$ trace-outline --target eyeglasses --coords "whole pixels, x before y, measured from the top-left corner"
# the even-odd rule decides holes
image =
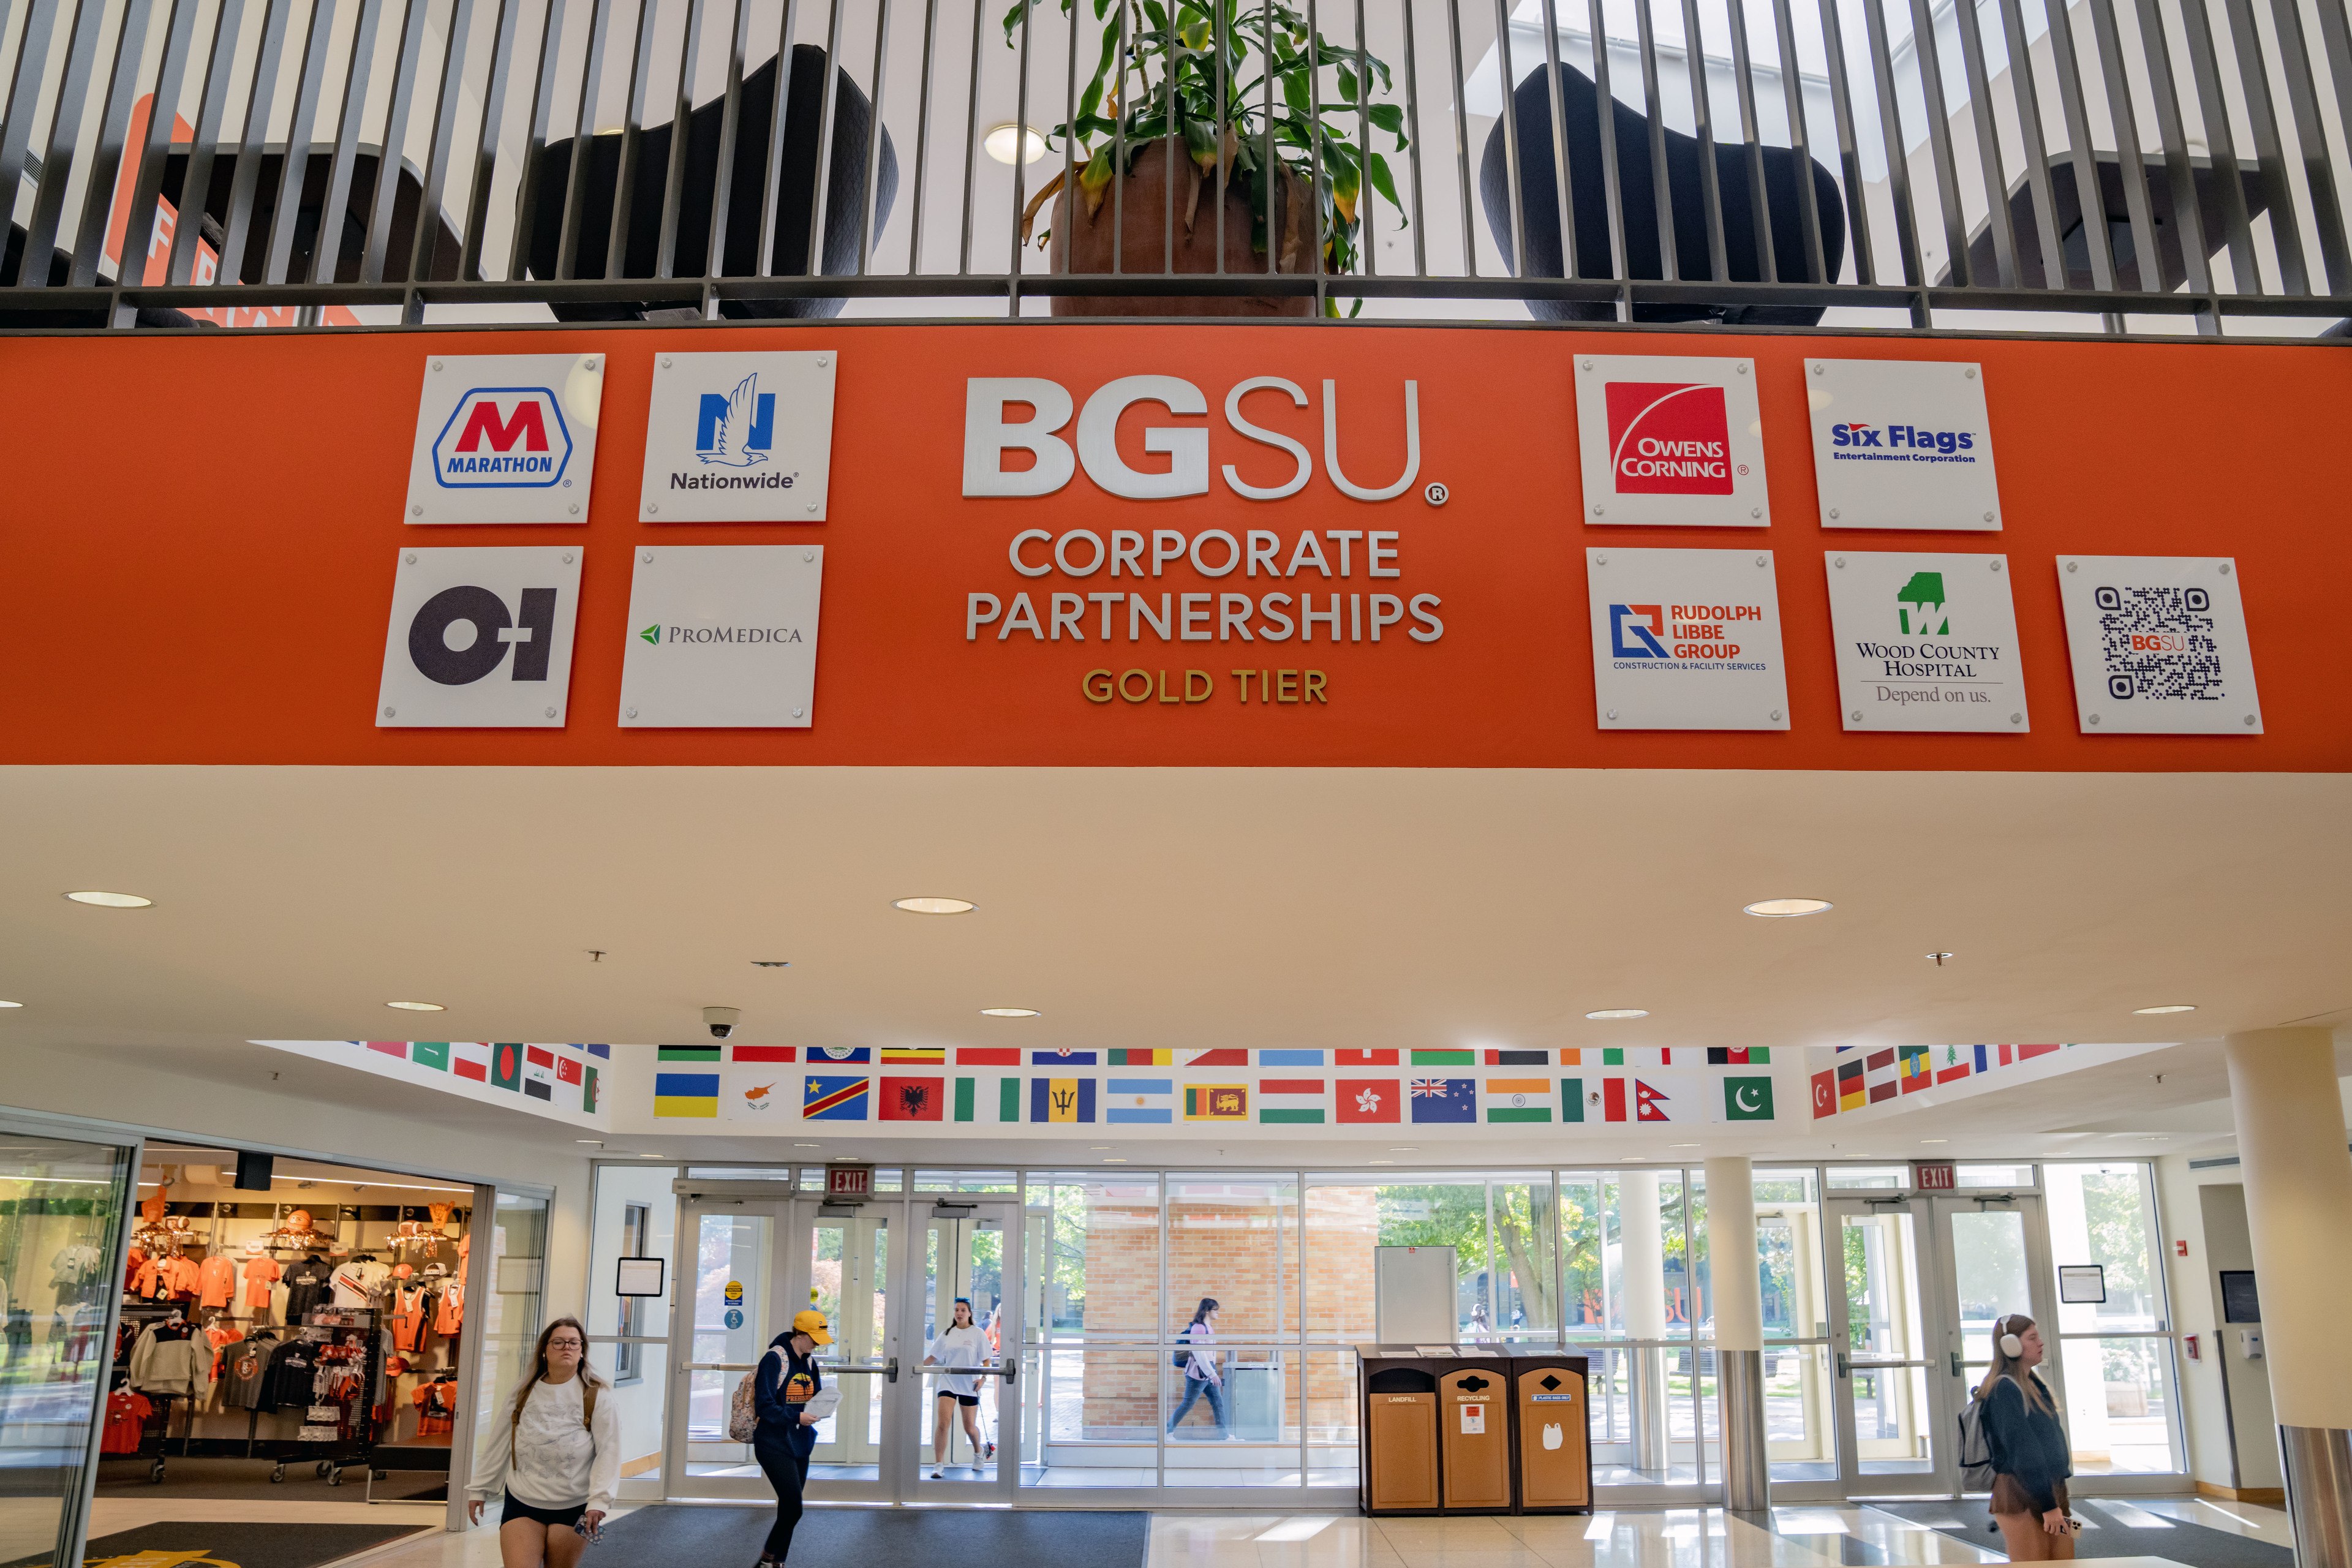
[[[549,1350],[563,1348],[584,1349],[584,1342],[578,1339],[569,1338],[551,1339],[548,1343]]]

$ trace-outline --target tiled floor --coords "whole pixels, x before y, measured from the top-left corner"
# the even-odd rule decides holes
[[[1869,1508],[1826,1505],[1775,1509],[1768,1525],[1713,1510],[1603,1510],[1593,1515],[1371,1520],[1349,1515],[1160,1511],[1152,1515],[1148,1568],[1829,1568],[1864,1564],[1899,1568],[2000,1563],[2000,1554]],[[92,1536],[159,1520],[268,1518],[330,1522],[413,1522],[438,1527],[441,1505],[102,1500],[95,1504]],[[2284,1545],[2290,1544],[2285,1514],[2274,1508],[2168,1496],[2100,1502],[2102,1507],[2125,1507]],[[496,1532],[486,1528],[455,1535],[435,1531],[350,1561],[370,1568],[499,1568]]]

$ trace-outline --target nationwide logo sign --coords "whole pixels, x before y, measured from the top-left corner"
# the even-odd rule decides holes
[[[837,352],[806,351],[665,354],[656,356],[640,507],[640,521],[825,521]]]
[[[583,548],[575,547],[413,548],[399,550],[375,721],[378,728],[562,727],[566,710]]]
[[[414,524],[586,521],[604,380],[602,355],[444,355],[425,357],[403,521]]]
[[[1805,375],[1821,517],[1824,527],[1988,531],[2000,527],[2000,506],[1982,367],[1968,361],[1809,360]]]
[[[1575,373],[1584,505],[1582,521],[1601,525],[1765,526],[1770,514],[1754,362],[1727,357],[1595,355],[1577,358]]]

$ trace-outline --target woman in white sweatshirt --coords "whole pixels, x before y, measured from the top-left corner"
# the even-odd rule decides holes
[[[478,1524],[489,1497],[504,1489],[499,1542],[504,1568],[573,1568],[612,1503],[620,1458],[615,1403],[597,1395],[610,1385],[584,1362],[586,1333],[577,1320],[564,1316],[549,1324],[539,1338],[533,1372],[518,1389],[503,1420],[492,1420],[490,1439],[470,1489],[469,1520]]]

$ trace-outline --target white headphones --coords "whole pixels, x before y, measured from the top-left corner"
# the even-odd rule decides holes
[[[1998,1346],[2003,1355],[2013,1360],[2021,1356],[2022,1349],[2021,1340],[2018,1334],[2008,1330],[2007,1325],[2013,1321],[2014,1318],[2005,1318],[2000,1321],[2002,1331],[1998,1337]]]

